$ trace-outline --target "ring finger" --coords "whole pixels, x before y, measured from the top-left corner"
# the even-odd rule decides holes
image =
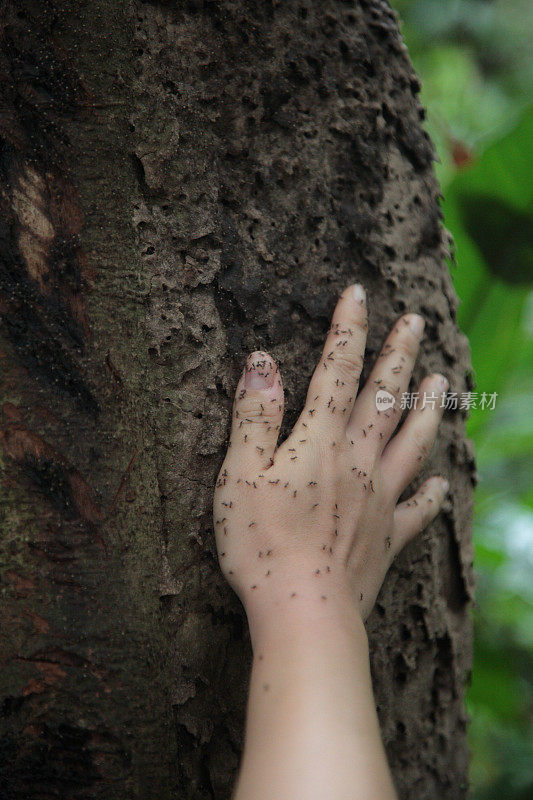
[[[420,385],[416,404],[410,411],[405,421],[398,432],[391,440],[385,448],[382,455],[382,467],[387,476],[387,483],[391,488],[396,500],[418,473],[429,455],[437,434],[437,430],[443,414],[444,396],[449,384],[444,376],[437,373],[425,378]]]

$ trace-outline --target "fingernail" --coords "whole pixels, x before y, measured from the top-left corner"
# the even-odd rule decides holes
[[[421,315],[414,314],[409,316],[409,326],[412,332],[417,338],[421,339],[424,329],[425,325],[425,321]]]
[[[248,389],[258,389],[262,390],[270,388],[273,384],[274,380],[274,371],[270,360],[265,353],[259,352],[254,352],[248,358],[245,368],[245,376],[244,387]]]
[[[361,284],[356,284],[352,286],[353,296],[355,301],[360,303],[365,302],[366,298],[366,294],[364,288]]]
[[[447,390],[449,386],[449,382],[445,376],[443,375],[439,375],[437,382],[439,387],[443,392]]]
[[[442,489],[444,494],[446,494],[447,493],[449,488],[449,484],[448,480],[444,479],[442,481]]]

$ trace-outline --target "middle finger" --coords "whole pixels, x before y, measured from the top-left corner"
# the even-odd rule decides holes
[[[347,427],[347,437],[353,440],[367,440],[373,442],[377,453],[382,451],[395,429],[401,416],[400,401],[402,393],[407,390],[423,333],[425,320],[418,314],[407,314],[399,319],[388,336],[364,387],[361,391],[353,408]]]

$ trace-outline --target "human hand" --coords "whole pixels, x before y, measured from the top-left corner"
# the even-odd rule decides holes
[[[399,401],[408,386],[425,324],[421,316],[409,313],[398,320],[387,338],[364,387],[358,392],[368,326],[365,293],[359,285],[346,287],[337,304],[321,358],[310,381],[305,405],[289,437],[276,448],[284,407],[283,387],[278,368],[269,353],[252,352],[238,384],[233,405],[230,444],[217,479],[213,507],[216,541],[221,570],[246,607],[250,627],[297,607],[307,610],[331,604],[357,611],[363,620],[369,615],[392,560],[408,542],[436,516],[449,486],[442,476],[432,476],[408,501],[397,503],[399,497],[420,470],[433,445],[442,413],[442,403],[412,409],[394,437],[400,416]],[[448,389],[448,381],[436,373],[423,379],[418,392],[435,392],[438,397]],[[395,398],[392,406],[377,408],[376,393],[387,392]]]

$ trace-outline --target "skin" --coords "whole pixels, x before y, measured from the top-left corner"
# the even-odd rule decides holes
[[[407,391],[425,322],[418,314],[407,314],[394,323],[365,385],[359,390],[368,325],[364,287],[348,286],[338,300],[321,358],[310,381],[305,405],[289,437],[277,447],[284,406],[283,384],[277,366],[268,352],[252,352],[242,373],[234,398],[230,444],[216,482],[213,512],[220,568],[246,609],[254,655],[251,676],[244,753],[233,800],[386,800],[397,797],[382,745],[371,685],[365,624],[393,558],[437,515],[449,486],[442,476],[432,476],[404,503],[397,500],[422,467],[434,443],[442,413],[441,395],[449,386],[443,375],[427,375],[418,388],[419,394],[434,392],[438,402],[411,410],[398,431],[400,394]],[[393,394],[394,405],[375,407],[378,390]]]

